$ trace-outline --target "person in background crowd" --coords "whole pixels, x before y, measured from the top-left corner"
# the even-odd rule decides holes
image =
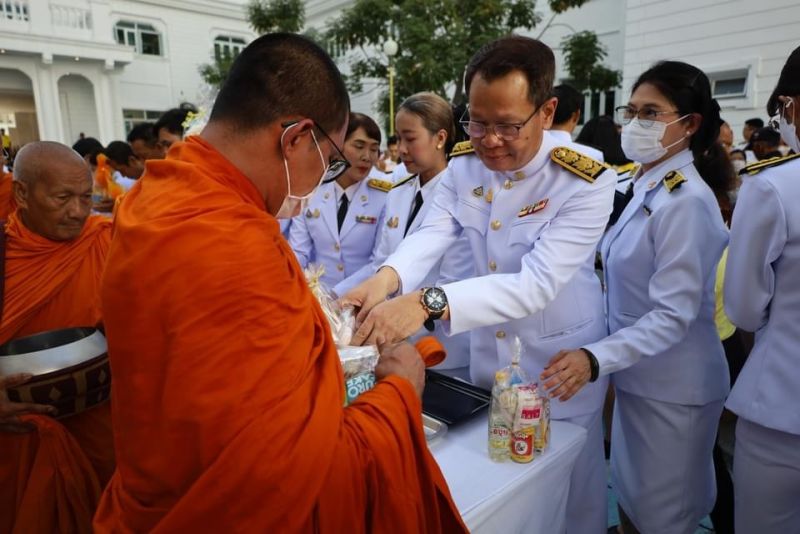
[[[352,165],[334,182],[323,184],[309,202],[305,211],[292,219],[289,231],[289,243],[296,254],[301,267],[305,268],[314,263],[322,266],[324,270],[321,281],[338,295],[342,295],[372,274],[372,262],[375,244],[384,223],[386,197],[393,184],[381,178],[370,178],[369,174],[378,157],[381,135],[378,125],[368,116],[358,113],[351,113],[343,149],[344,159]]]
[[[486,44],[470,60],[464,81],[469,107],[460,120],[472,143],[452,159],[424,223],[416,233],[407,237],[373,277],[341,299],[359,307],[359,328],[352,339],[355,344],[400,340],[418,331],[427,320],[443,320],[453,334],[470,331],[470,377],[475,384],[491,388],[496,371],[510,362],[513,338],[518,335],[526,348],[521,364],[531,376],[538,376],[551,355],[563,346],[599,340],[606,331],[600,283],[594,271],[595,250],[611,212],[616,174],[578,151],[574,144],[559,142],[548,132],[557,103],[551,94],[556,62],[551,49],[538,40],[513,35]],[[601,414],[608,379],[603,377],[571,401],[551,404],[553,419],[570,421],[587,429],[588,437],[573,468],[567,504],[567,533],[581,534],[607,531],[606,468],[603,448]],[[427,274],[462,235],[469,241],[477,276],[437,287],[420,288]],[[387,301],[388,295],[404,293]]]
[[[97,155],[103,152],[103,145],[96,139],[92,137],[84,137],[73,144],[72,149],[78,153],[84,160],[93,173],[97,165]]]
[[[349,97],[336,64],[314,42],[295,34],[267,34],[251,42],[234,60],[202,133],[172,147],[165,160],[148,165],[139,185],[126,194],[117,210],[114,237],[103,282],[102,299],[114,384],[112,391],[118,468],[103,496],[94,523],[94,532],[359,532],[460,533],[466,531],[424,437],[420,400],[425,373],[420,355],[409,343],[382,350],[376,385],[345,408],[342,367],[328,323],[286,241],[279,236],[276,218],[292,217],[323,180],[334,178],[347,168],[339,148],[348,127]],[[372,154],[372,141],[366,138],[366,150]],[[371,156],[353,163],[370,163]]]
[[[796,395],[800,389],[800,369],[797,356],[800,339],[800,289],[797,274],[800,270],[800,188],[800,155],[794,155],[746,167],[748,175],[742,186],[733,218],[725,280],[724,302],[727,315],[734,324],[747,331],[756,332],[755,344],[728,398],[727,408],[738,415],[734,456],[735,528],[737,533],[781,534],[798,531],[800,521],[800,411]],[[769,116],[776,116],[781,137],[796,153],[800,153],[800,46],[789,55],[767,104]]]
[[[733,149],[734,143],[734,139],[733,132],[729,124],[723,121],[722,125],[720,127],[720,132],[718,140],[720,144],[725,150],[729,152]]]
[[[780,133],[769,127],[764,127],[752,133],[749,144],[758,161],[783,156],[780,150],[781,138]]]
[[[752,118],[745,121],[742,132],[743,140],[742,146],[748,146],[751,141],[751,135],[756,131],[764,127],[764,121],[759,118]]]
[[[70,327],[94,326],[102,321],[99,296],[100,282],[111,237],[111,222],[102,217],[90,216],[92,188],[90,171],[82,158],[67,146],[52,142],[34,142],[22,147],[16,159],[14,189],[18,208],[5,223],[5,272],[2,320],[0,324],[0,343],[42,332]],[[110,478],[115,467],[110,405],[106,402],[57,421],[49,417],[55,413],[51,406],[9,403],[4,388],[23,385],[31,375],[0,376],[0,516],[0,533],[48,534],[58,532],[90,532],[92,518],[103,487]]]
[[[109,166],[114,170],[114,178],[115,182],[122,186],[125,191],[130,190],[144,171],[144,162],[135,155],[131,147],[128,143],[121,141],[113,141],[105,148],[104,153],[108,159]]]
[[[155,124],[150,122],[143,122],[134,126],[128,134],[126,140],[130,144],[135,156],[144,162],[153,159],[163,159],[164,153],[158,145],[158,139],[155,134],[154,129]]]
[[[553,94],[558,100],[558,102],[550,131],[551,135],[556,139],[566,143],[573,143],[572,135],[581,118],[581,105],[584,99],[583,95],[570,85],[562,84],[554,87]],[[599,161],[603,161],[604,156],[601,150],[576,142],[579,146],[579,150],[591,157]]]
[[[185,103],[178,108],[171,109],[167,111],[158,119],[153,127],[154,136],[156,137],[158,146],[164,157],[172,145],[182,139],[184,131],[184,125],[190,113],[196,113],[197,109],[190,104]]]
[[[716,198],[729,190],[733,172],[724,149],[716,142],[721,122],[718,103],[712,98],[709,80],[702,71],[686,63],[669,61],[656,64],[637,78],[628,103],[618,108],[618,121],[623,124],[622,145],[627,156],[643,165],[634,177],[633,195],[617,222],[604,237],[601,246],[609,336],[576,349],[562,351],[554,356],[540,378],[551,395],[567,400],[593,378],[613,373],[616,393],[611,450],[611,477],[625,534],[663,532],[692,534],[714,503],[715,492],[712,454],[718,422],[729,387],[728,369],[714,320],[714,273],[728,238]]]
[[[614,166],[618,172],[625,172],[624,167],[628,167],[631,162],[625,155],[621,146],[621,139],[618,127],[612,118],[608,116],[600,116],[591,119],[584,124],[576,139],[577,143],[591,147],[602,152],[605,163]]]
[[[380,157],[376,163],[376,167],[383,172],[389,174],[393,172],[399,163],[398,150],[398,139],[397,135],[390,135],[387,139],[386,148],[382,153]]]
[[[439,186],[447,168],[448,160],[447,156],[453,147],[455,125],[450,105],[436,93],[424,92],[409,96],[399,107],[396,118],[399,156],[411,175],[395,184],[386,199],[385,222],[379,230],[379,236],[376,240],[372,263],[374,273],[397,248],[405,237],[413,234],[424,224],[425,216],[429,213]],[[463,236],[445,254],[440,262],[430,270],[423,285],[430,286],[473,277],[475,271],[468,242]],[[443,344],[447,353],[447,358],[440,368],[454,368],[467,367],[469,360],[469,333],[464,333],[450,337],[444,334],[441,325],[436,325],[433,333]],[[428,329],[422,328],[412,339],[431,334]]]
[[[8,151],[11,149],[12,143],[11,137],[7,134],[5,129],[0,129],[0,137],[2,140],[2,149]]]
[[[9,215],[15,211],[16,207],[16,203],[13,191],[13,175],[7,165],[8,161],[8,152],[4,149],[0,154],[0,162],[2,165],[0,168],[0,222],[6,221]]]

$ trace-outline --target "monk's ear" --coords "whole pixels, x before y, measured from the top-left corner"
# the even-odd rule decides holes
[[[314,122],[309,119],[303,119],[292,125],[287,126],[282,133],[283,135],[283,146],[287,155],[291,152],[295,151],[311,139],[311,132],[314,127]]]
[[[23,209],[28,209],[27,201],[30,190],[28,184],[22,182],[15,179],[12,183],[13,187],[13,192],[14,196],[17,206]]]

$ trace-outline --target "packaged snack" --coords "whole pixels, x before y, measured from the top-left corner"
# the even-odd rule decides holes
[[[537,398],[535,390],[530,386],[521,385],[514,388],[517,398],[515,414],[512,429],[511,459],[518,463],[528,463],[534,459],[534,437],[535,429],[539,424],[541,413],[541,404]]]

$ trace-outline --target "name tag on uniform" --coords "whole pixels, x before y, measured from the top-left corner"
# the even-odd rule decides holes
[[[361,215],[357,215],[355,218],[358,223],[372,224],[376,224],[377,220],[377,218],[372,216]]]
[[[517,216],[521,218],[535,213],[542,210],[547,206],[549,199],[546,198],[535,203],[524,207],[519,211]]]

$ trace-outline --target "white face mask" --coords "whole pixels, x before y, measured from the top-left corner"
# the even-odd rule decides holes
[[[662,146],[661,142],[668,126],[684,119],[690,115],[685,115],[667,124],[656,120],[649,129],[642,126],[637,116],[628,124],[622,127],[621,144],[626,157],[637,162],[647,164],[658,160],[668,153],[668,149],[682,142],[686,137],[685,135],[675,142],[666,147]]]
[[[780,134],[784,142],[796,153],[800,153],[800,140],[797,135],[796,125],[794,124],[789,124],[785,117],[791,109],[793,113],[793,100],[789,100],[784,107],[779,120],[779,128]],[[797,118],[793,117],[796,124]]]
[[[323,171],[317,184],[308,194],[301,196],[293,195],[291,191],[291,182],[287,159],[283,156],[287,185],[287,195],[284,200],[276,215],[276,219],[289,219],[298,215],[305,209],[310,199],[316,192],[320,186],[328,170],[328,166],[325,163],[323,155],[312,129],[310,133],[318,151],[323,168]],[[283,144],[285,133],[296,124],[286,127],[281,136],[281,148],[283,153]]]

